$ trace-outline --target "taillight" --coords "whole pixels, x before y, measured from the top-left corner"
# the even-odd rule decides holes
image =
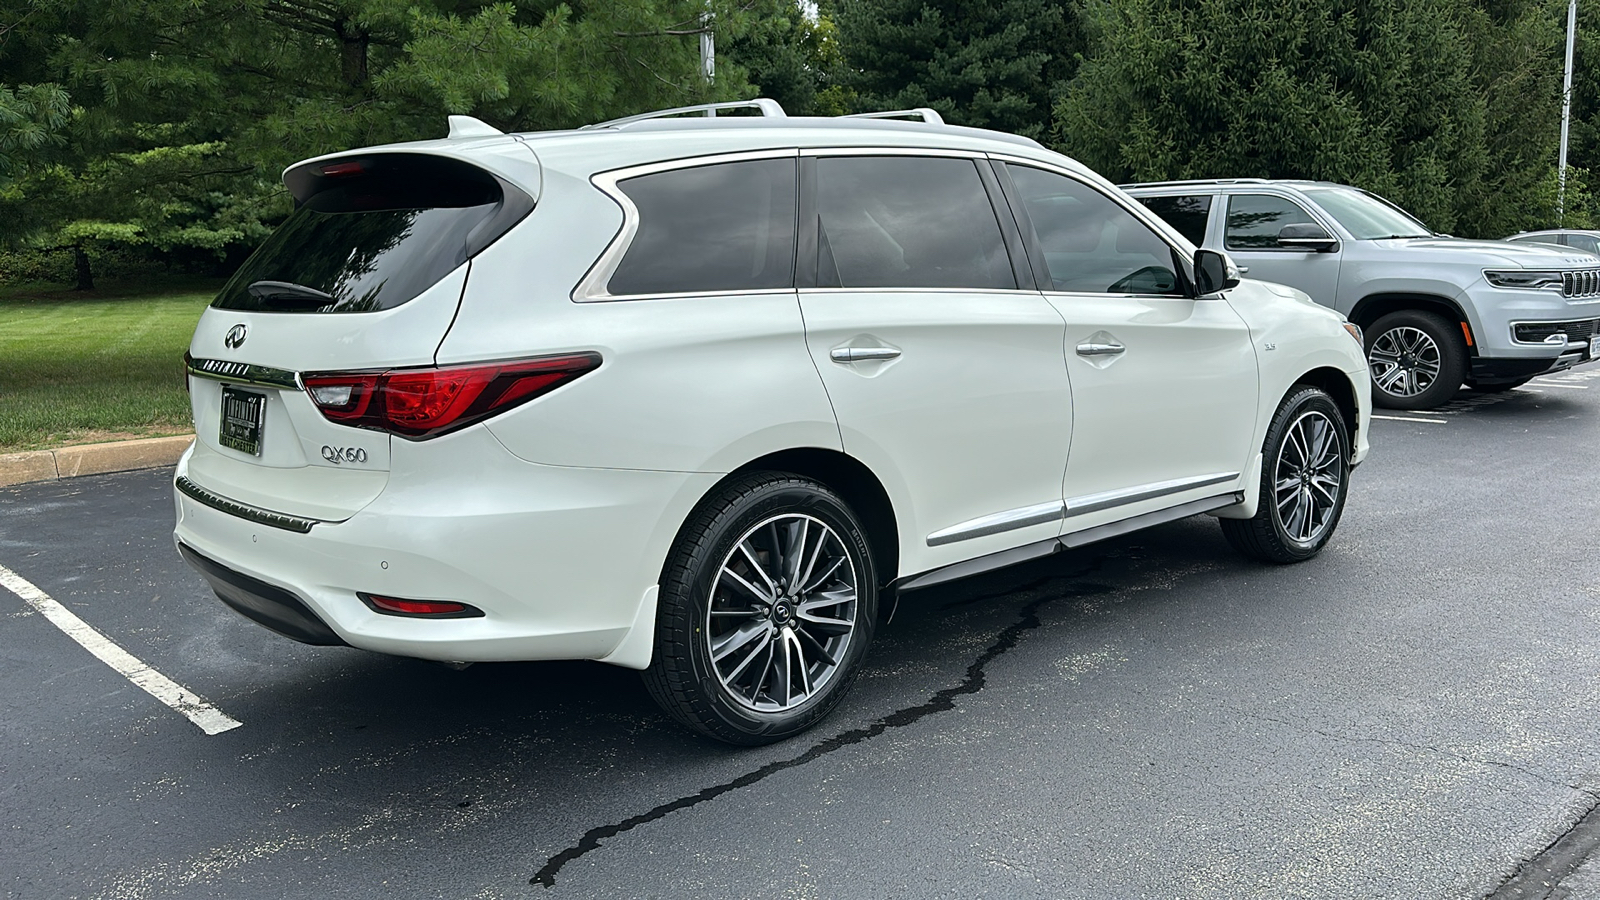
[[[321,373],[305,375],[303,381],[314,403],[326,418],[336,423],[385,431],[412,439],[426,439],[454,431],[490,417],[550,391],[600,366],[601,357],[594,352],[526,360],[358,373]]]
[[[415,617],[442,618],[462,618],[483,617],[485,613],[475,607],[455,601],[411,600],[375,595],[359,591],[357,595],[371,610],[384,614]]]

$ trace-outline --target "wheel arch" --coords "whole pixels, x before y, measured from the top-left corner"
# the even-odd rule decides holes
[[[1349,375],[1334,367],[1320,367],[1301,374],[1278,401],[1279,405],[1298,388],[1305,386],[1318,388],[1330,396],[1344,418],[1350,447],[1356,448],[1359,425],[1359,409],[1356,397],[1356,389]]]
[[[1385,292],[1370,295],[1357,302],[1347,317],[1350,321],[1365,330],[1369,328],[1381,317],[1390,313],[1405,310],[1415,310],[1440,314],[1455,322],[1466,325],[1469,329],[1473,327],[1466,312],[1460,304],[1454,300],[1437,294],[1423,293]],[[1477,355],[1476,340],[1468,340],[1468,350],[1471,355]]]
[[[840,495],[860,519],[873,553],[880,588],[894,580],[898,572],[899,542],[897,520],[887,491],[876,475],[862,462],[840,451],[814,447],[803,447],[778,451],[753,459],[734,470],[707,491],[705,496],[711,496],[731,479],[753,472],[764,471],[786,472],[814,479]]]

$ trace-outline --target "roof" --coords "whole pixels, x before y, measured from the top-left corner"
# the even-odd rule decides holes
[[[1235,185],[1274,185],[1300,187],[1326,187],[1344,186],[1333,182],[1297,179],[1236,178],[1238,179],[1201,179],[1119,184],[1120,188],[1131,191],[1144,189],[1178,187],[1215,187]]]

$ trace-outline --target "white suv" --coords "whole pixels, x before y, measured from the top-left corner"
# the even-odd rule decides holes
[[[1368,373],[1354,328],[1294,290],[1236,280],[1224,255],[1195,246],[1085,167],[1019,137],[922,121],[786,118],[772,101],[755,101],[762,117],[641,117],[570,132],[512,135],[457,117],[449,139],[344,152],[294,165],[283,177],[298,207],[203,314],[187,359],[198,440],[176,469],[177,547],[233,609],[297,640],[445,661],[593,659],[645,671],[649,690],[676,719],[723,741],[758,744],[791,735],[822,718],[846,692],[891,595],[1201,512],[1219,516],[1232,543],[1260,559],[1286,563],[1316,555],[1337,527],[1352,467],[1367,453]]]

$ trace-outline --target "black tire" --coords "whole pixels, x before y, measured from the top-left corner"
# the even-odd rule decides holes
[[[738,477],[701,502],[682,528],[665,564],[658,595],[658,615],[652,662],[643,675],[647,690],[670,716],[699,733],[736,745],[758,745],[778,741],[806,730],[827,715],[849,691],[870,642],[877,617],[877,575],[863,527],[848,505],[826,486],[798,475],[768,472]],[[825,576],[815,574],[821,568],[837,563]],[[740,586],[739,580],[758,586],[754,592]],[[834,602],[852,591],[854,600]],[[801,573],[808,555],[813,566]],[[850,629],[839,627],[849,617]]]
[[[1468,351],[1459,324],[1434,313],[1417,310],[1404,310],[1384,315],[1365,331],[1365,350],[1372,379],[1372,398],[1375,405],[1398,410],[1419,410],[1436,408],[1450,401],[1460,389],[1468,371]],[[1421,345],[1422,353],[1413,352],[1413,345]],[[1419,331],[1426,339],[1418,338]]]
[[[1346,500],[1350,471],[1349,433],[1340,410],[1329,395],[1320,389],[1301,385],[1292,390],[1274,416],[1264,443],[1257,513],[1250,519],[1219,519],[1227,541],[1238,551],[1257,560],[1278,564],[1300,562],[1318,555],[1336,530]],[[1308,462],[1294,441],[1318,440],[1315,431],[1308,432],[1299,426],[1316,427],[1320,421],[1328,427],[1326,438],[1332,442],[1312,451]],[[1326,507],[1298,521],[1293,516],[1299,502],[1320,503],[1326,499]],[[1331,492],[1326,489],[1326,475],[1337,475],[1337,483]],[[1295,480],[1292,488],[1278,489],[1287,477]],[[1307,468],[1322,475],[1306,475]],[[1315,527],[1305,527],[1309,520]]]
[[[1532,380],[1531,377],[1507,382],[1484,384],[1474,383],[1469,385],[1473,390],[1483,393],[1501,393],[1521,386]]]

